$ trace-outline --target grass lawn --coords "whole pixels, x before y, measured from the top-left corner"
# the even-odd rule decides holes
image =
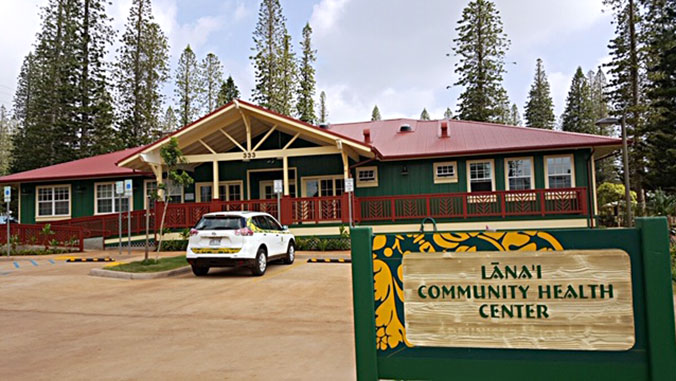
[[[180,256],[160,258],[159,260],[151,259],[147,261],[137,261],[116,266],[107,267],[104,269],[108,270],[125,272],[138,273],[157,272],[166,271],[186,266],[188,265],[184,255]]]

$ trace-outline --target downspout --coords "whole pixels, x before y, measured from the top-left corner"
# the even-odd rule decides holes
[[[594,178],[592,175],[592,164],[591,162],[595,152],[595,148],[593,146],[591,150],[587,159],[587,172],[588,184],[587,195],[588,201],[587,205],[588,213],[588,227],[594,227],[595,225],[594,206],[595,201],[596,203],[595,196],[593,190],[595,188],[595,184],[593,184]]]

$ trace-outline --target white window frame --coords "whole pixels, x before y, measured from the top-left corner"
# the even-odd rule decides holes
[[[549,179],[550,175],[549,172],[548,159],[558,158],[562,158],[566,157],[570,158],[571,168],[571,174],[570,172],[571,180],[571,188],[576,187],[575,180],[575,162],[573,154],[563,154],[561,155],[547,155],[543,157],[544,164],[545,184],[545,189],[550,189],[549,183]],[[563,188],[550,188],[553,189],[565,189]]]
[[[458,183],[458,170],[456,161],[451,161],[449,162],[436,162],[433,164],[434,182],[435,184],[444,183]],[[445,167],[449,166],[453,167],[453,176],[438,176],[438,167]]]
[[[148,184],[151,183],[157,183],[157,181],[153,179],[145,179],[143,188],[144,201],[143,206],[144,204],[144,210],[147,210],[148,206]]]
[[[468,160],[466,163],[466,167],[467,173],[466,171],[467,183],[467,192],[472,194],[471,181],[471,169],[470,171],[471,164],[480,163],[485,163],[489,162],[491,165],[491,192],[494,192],[496,190],[495,185],[495,163],[494,159],[480,159],[478,160]]]
[[[344,180],[344,175],[331,175],[315,176],[301,177],[301,187],[302,185],[301,193],[302,197],[311,197],[307,195],[307,181],[318,181],[319,186],[319,190],[321,194],[321,180],[332,180],[333,184],[332,186],[333,192],[332,196],[336,196],[336,180]],[[342,192],[345,192],[344,187]],[[320,197],[325,197],[323,196],[317,196]]]
[[[94,215],[102,215],[114,213],[119,213],[119,210],[115,210],[116,201],[121,197],[115,193],[116,183],[114,182],[95,182],[94,185]],[[113,196],[112,201],[112,211],[105,213],[100,213],[98,210],[98,203],[99,199],[98,194],[98,185],[112,185],[112,192]],[[131,197],[129,197],[129,204],[130,210],[134,211],[133,204],[133,197],[134,199],[133,192]],[[126,198],[125,196],[121,198]]]
[[[509,162],[514,161],[530,161],[530,190],[533,190],[535,186],[534,167],[534,162],[533,157],[510,157],[504,159],[505,186],[505,190],[512,190],[510,186],[509,166]],[[522,178],[526,176],[520,176],[517,178]],[[523,189],[515,190],[516,191],[520,191]]]
[[[360,167],[356,168],[356,187],[360,188],[371,187],[378,187],[378,166],[368,166],[366,167]],[[367,171],[374,171],[374,180],[360,180],[360,173]]]
[[[233,180],[231,181],[220,181],[217,185],[225,187],[225,195],[226,199],[229,199],[229,190],[228,185],[240,185],[240,194],[239,201],[243,200],[243,191],[244,189],[242,180]],[[208,202],[201,200],[201,188],[206,186],[211,187],[213,186],[213,182],[199,182],[195,184],[196,202]],[[220,194],[219,192],[219,196],[223,196]],[[213,196],[213,189],[212,194]]]
[[[66,219],[70,218],[72,213],[72,188],[71,184],[56,184],[52,185],[44,185],[35,187],[35,220],[38,221]],[[63,187],[68,187],[68,214],[54,214],[55,210],[54,188],[60,188]],[[52,215],[39,215],[39,190],[47,188],[52,188]]]

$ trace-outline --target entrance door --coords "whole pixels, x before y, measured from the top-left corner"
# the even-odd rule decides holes
[[[260,181],[259,186],[259,190],[260,198],[263,199],[272,199],[276,197],[274,193],[274,185],[273,180],[266,180],[264,181]]]

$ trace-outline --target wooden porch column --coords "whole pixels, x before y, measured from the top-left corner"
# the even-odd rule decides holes
[[[283,195],[286,196],[290,196],[289,177],[288,170],[289,172],[288,165],[288,158],[285,154],[285,156],[283,156],[283,179],[284,191]]]
[[[214,160],[212,163],[213,167],[213,174],[212,195],[212,201],[217,200],[219,200],[220,196],[219,195],[219,174],[218,161]]]
[[[342,151],[341,154],[342,159],[343,163],[344,178],[345,180],[349,178],[350,177],[349,164],[347,153],[344,151]]]
[[[163,183],[162,168],[161,164],[150,164],[151,169],[156,179],[158,196],[159,196],[161,200],[164,200],[164,192],[161,188],[160,185]],[[144,197],[148,197],[145,194]]]

